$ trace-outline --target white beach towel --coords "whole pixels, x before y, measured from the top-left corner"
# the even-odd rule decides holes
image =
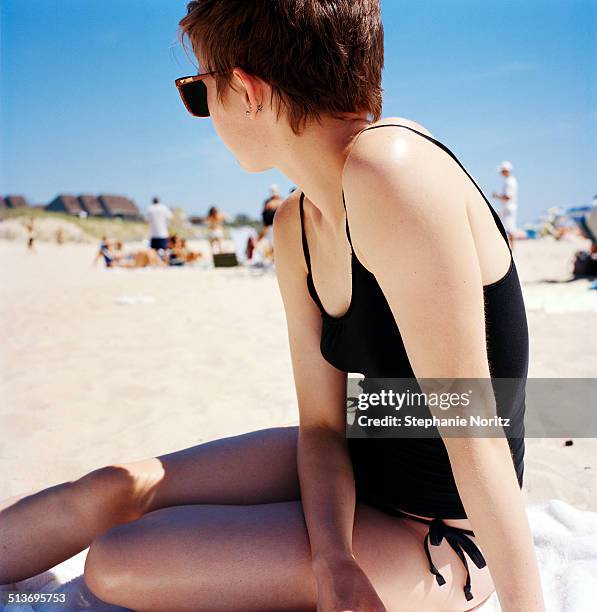
[[[527,512],[532,531],[540,569],[542,585],[547,612],[594,612],[597,608],[597,513],[578,510],[560,500],[552,500],[545,504],[528,508]],[[500,612],[500,607],[495,593],[478,611],[482,612]]]
[[[545,504],[527,508],[539,562],[547,612],[594,612],[597,608],[597,513],[579,510],[559,500],[553,500]],[[46,572],[18,583],[14,586],[4,585],[0,590],[32,591],[42,593],[67,593],[69,604],[28,604],[0,607],[0,612],[56,612],[90,610],[105,612],[126,612],[127,609],[103,603],[88,590],[82,576],[87,549],[77,555]],[[480,612],[500,612],[496,593],[480,608]]]

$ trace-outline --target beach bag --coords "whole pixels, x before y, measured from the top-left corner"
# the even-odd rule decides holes
[[[578,251],[575,255],[573,266],[573,276],[576,278],[597,276],[597,258],[593,258],[590,253],[583,251]]]
[[[238,266],[238,261],[237,257],[235,253],[219,253],[217,254],[213,254],[213,259],[214,267],[233,267]]]

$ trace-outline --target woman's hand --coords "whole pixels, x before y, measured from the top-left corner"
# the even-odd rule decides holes
[[[341,557],[330,559],[321,559],[313,561],[313,566],[317,583],[318,591],[317,612],[386,612],[386,608],[366,575],[353,557]]]

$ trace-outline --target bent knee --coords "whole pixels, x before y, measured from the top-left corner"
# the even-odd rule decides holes
[[[84,579],[90,591],[103,601],[114,604],[122,604],[122,597],[126,584],[130,583],[131,576],[128,575],[124,557],[124,552],[119,531],[122,527],[116,526],[100,535],[91,542],[84,566]]]
[[[140,469],[136,469],[134,464],[122,464],[105,466],[88,473],[73,484],[82,490],[82,494],[78,497],[83,511],[96,510],[101,507],[103,515],[106,519],[106,528],[116,524],[130,521],[140,517],[144,511],[143,498],[148,478]]]

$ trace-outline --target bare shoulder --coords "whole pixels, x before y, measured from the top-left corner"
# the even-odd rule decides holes
[[[369,127],[387,126],[404,126],[421,132],[431,137],[434,135],[424,126],[420,123],[414,120],[401,117],[388,117],[371,124]],[[387,132],[398,132],[401,130],[370,130],[368,131]]]
[[[447,215],[457,218],[466,208],[461,174],[451,157],[440,147],[422,135],[432,137],[431,132],[419,123],[401,118],[388,118],[371,125],[376,126],[403,125],[412,129],[386,128],[368,130],[358,136],[347,157],[343,170],[342,181],[347,209],[352,217],[356,242],[367,232],[381,231],[380,224],[396,227],[422,228],[426,226],[437,226],[439,218],[443,220],[445,228],[449,227],[450,219]],[[375,208],[375,223],[370,221],[373,204]]]
[[[444,152],[425,137],[434,138],[429,130],[416,121],[400,117],[389,117],[372,124],[368,127],[385,129],[367,129],[358,134],[345,161],[342,178],[344,186],[350,191],[360,187],[374,188],[382,183],[391,183],[395,194],[398,188],[405,193],[410,183],[414,188],[420,185],[422,176],[439,177],[447,167],[447,157]],[[411,129],[403,129],[393,126],[403,126]]]
[[[431,132],[418,122],[399,117],[389,117],[372,124],[358,135],[347,157],[345,165],[345,173],[363,167],[370,167],[391,169],[395,163],[404,163],[418,151],[428,150],[429,142],[420,134],[433,138]]]

